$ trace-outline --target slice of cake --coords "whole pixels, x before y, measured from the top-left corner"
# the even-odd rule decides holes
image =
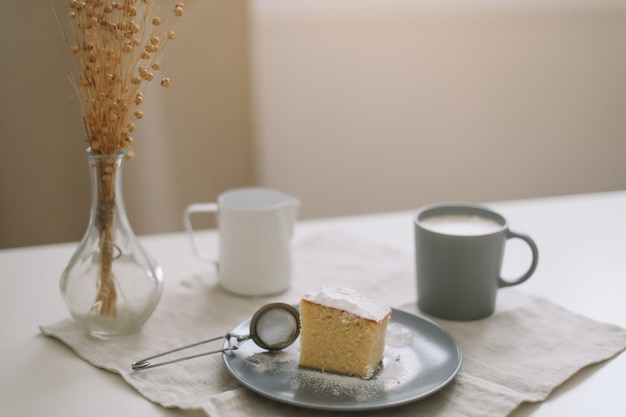
[[[300,303],[301,339],[299,366],[361,377],[370,379],[379,366],[383,357],[387,324],[391,316],[391,309],[387,306],[376,302],[351,289],[341,288],[322,288],[316,293],[304,295]]]

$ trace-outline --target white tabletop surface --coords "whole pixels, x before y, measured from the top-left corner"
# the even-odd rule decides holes
[[[66,318],[68,314],[59,292],[59,277],[77,244],[59,244],[43,246],[0,250],[0,416],[7,416],[182,416],[203,416],[202,412],[165,409],[146,400],[117,375],[94,367],[80,359],[66,346],[39,333],[38,326]],[[518,287],[519,291],[541,295],[571,310],[593,319],[626,327],[626,191],[493,203],[488,205],[508,218],[511,229],[531,235],[539,245],[540,257],[538,269],[530,280]],[[584,369],[556,390],[544,403],[522,405],[512,416],[626,416],[625,386],[626,354],[622,354],[610,361]],[[412,212],[389,213],[299,222],[296,227],[296,241],[321,231],[343,231],[392,246],[411,255],[413,248]],[[161,264],[169,281],[206,270],[207,265],[194,257],[186,235],[179,233],[141,237],[145,247]],[[505,260],[505,275],[524,268],[529,256],[524,246],[510,243]],[[203,233],[209,245],[215,245],[215,233],[211,231]]]

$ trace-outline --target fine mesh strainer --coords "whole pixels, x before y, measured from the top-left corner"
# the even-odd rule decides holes
[[[291,345],[299,336],[300,330],[299,311],[291,305],[283,303],[272,303],[263,306],[257,310],[251,319],[249,333],[248,335],[238,335],[230,333],[174,349],[142,359],[131,364],[132,370],[141,370],[174,363],[216,353],[237,350],[244,341],[251,340],[260,347],[272,351],[281,350]],[[151,360],[220,339],[235,339],[235,343],[224,348],[155,363],[151,363]]]

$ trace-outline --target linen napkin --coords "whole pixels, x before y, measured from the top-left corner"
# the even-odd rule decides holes
[[[179,283],[167,285],[161,303],[141,332],[123,338],[100,340],[89,336],[69,319],[41,327],[42,332],[67,344],[82,358],[95,366],[118,373],[146,398],[165,407],[203,410],[209,417],[268,416],[333,416],[341,413],[303,409],[264,398],[242,387],[228,373],[219,354],[133,373],[129,363],[150,355],[228,332],[262,305],[272,301],[298,302],[303,293],[327,285],[352,287],[371,297],[393,306],[416,312],[413,259],[410,255],[345,234],[324,233],[298,243],[294,249],[294,281],[291,289],[278,297],[242,298],[224,292],[217,284],[215,274],[207,273],[181,278]],[[497,313],[486,319],[470,322],[436,321],[453,334],[463,350],[463,361],[458,375],[448,386],[430,397],[405,405],[379,411],[359,412],[363,416],[507,416],[521,403],[542,401],[559,385],[585,366],[611,358],[626,349],[626,329],[594,321],[568,311],[542,298],[526,295],[510,289],[499,291]]]

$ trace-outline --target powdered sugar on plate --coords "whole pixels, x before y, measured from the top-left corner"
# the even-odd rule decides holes
[[[407,346],[411,344],[415,335],[411,330],[397,323],[389,323],[387,328],[386,335],[386,344],[392,347],[400,348]]]
[[[293,368],[293,364],[298,362],[298,356],[287,350],[281,351],[265,351],[254,353],[246,358],[246,364],[252,368],[255,372],[264,373],[272,373],[283,372],[287,369]]]

